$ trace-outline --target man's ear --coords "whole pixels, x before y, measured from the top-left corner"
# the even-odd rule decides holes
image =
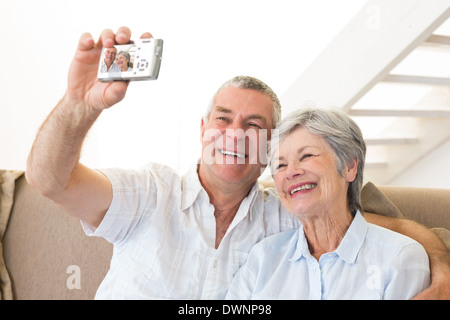
[[[201,138],[200,142],[203,143],[203,139],[205,131],[206,124],[205,126],[205,124],[203,116],[201,119],[200,132],[201,136],[199,137]]]
[[[347,163],[347,167],[345,171],[345,177],[347,182],[353,182],[356,178],[357,173],[358,169],[358,164],[359,162],[357,158],[356,157],[353,161],[348,164]]]

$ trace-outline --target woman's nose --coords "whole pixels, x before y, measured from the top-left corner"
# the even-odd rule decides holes
[[[286,171],[286,178],[289,180],[293,180],[304,175],[305,172],[301,165],[299,161],[290,161],[287,166]]]

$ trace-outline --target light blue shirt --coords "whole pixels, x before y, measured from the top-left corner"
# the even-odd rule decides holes
[[[367,223],[358,211],[336,251],[323,254],[318,261],[310,253],[303,227],[271,236],[263,240],[252,249],[246,262],[235,276],[227,294],[227,299],[394,299],[410,299],[428,287],[430,283],[430,275],[428,257],[422,246],[412,239],[384,228]]]

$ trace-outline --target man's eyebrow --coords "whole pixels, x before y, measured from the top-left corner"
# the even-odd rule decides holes
[[[261,120],[265,122],[267,122],[266,116],[265,118],[264,116],[257,114],[252,114],[254,115],[250,115],[249,114],[248,119],[252,119]]]
[[[229,109],[221,106],[216,106],[214,107],[215,111],[219,112],[228,113],[232,113],[232,110]]]
[[[233,113],[233,111],[232,110],[222,106],[215,106],[214,108],[216,112],[228,113],[229,114]],[[252,119],[261,120],[265,122],[267,122],[267,118],[259,114],[252,114],[250,115],[246,118],[250,120]]]

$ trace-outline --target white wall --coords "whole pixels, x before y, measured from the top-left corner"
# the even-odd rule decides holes
[[[64,93],[67,73],[78,39],[83,32],[90,31],[96,39],[104,28],[116,29],[123,25],[129,26],[137,37],[146,30],[165,40],[164,56],[159,81],[131,83],[126,99],[102,115],[90,133],[83,150],[82,161],[91,167],[138,167],[150,161],[164,162],[181,172],[200,156],[199,126],[201,117],[212,94],[221,83],[238,74],[248,74],[264,80],[281,96],[294,80],[365,3],[360,0],[244,0],[194,0],[150,1],[83,0],[71,1],[43,0],[1,0],[0,5],[0,29],[2,34],[0,56],[0,169],[25,169],[26,159],[37,129]]]
[[[448,189],[450,188],[450,165],[449,161],[450,157],[450,140],[426,156],[406,171],[393,180],[390,184],[403,186],[414,187],[443,188]]]

